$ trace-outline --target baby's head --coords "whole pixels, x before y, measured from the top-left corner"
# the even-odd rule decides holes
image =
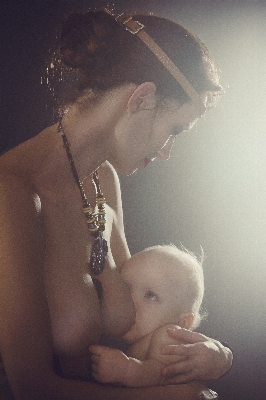
[[[193,330],[200,324],[201,317],[199,312],[204,292],[204,283],[202,267],[194,256],[171,245],[165,246],[156,246],[148,248],[136,254],[127,261],[122,270],[122,277],[129,286],[136,311],[135,323],[123,338],[127,343],[132,343],[163,325],[170,323],[175,324],[187,329]]]

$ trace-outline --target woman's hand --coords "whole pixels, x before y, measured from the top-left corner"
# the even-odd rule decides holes
[[[185,383],[197,379],[203,380],[219,378],[229,370],[232,364],[233,355],[230,349],[223,346],[220,342],[199,333],[189,331],[185,329],[180,328],[178,329],[168,329],[167,331],[170,337],[187,342],[189,344],[175,345],[167,345],[163,347],[162,354],[183,356],[187,357],[180,361],[168,365],[163,368],[162,374],[165,378],[163,384],[176,384]]]

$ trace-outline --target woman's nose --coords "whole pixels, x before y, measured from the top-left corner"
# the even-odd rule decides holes
[[[162,159],[164,160],[168,160],[170,156],[170,154],[175,138],[174,136],[171,136],[166,143],[157,153],[157,157]]]

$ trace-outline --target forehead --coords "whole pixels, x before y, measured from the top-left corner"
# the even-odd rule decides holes
[[[125,278],[131,283],[148,283],[151,285],[158,282],[161,285],[170,285],[174,282],[175,286],[179,282],[183,280],[186,273],[182,266],[182,262],[177,255],[166,252],[162,252],[151,250],[139,253],[135,255],[128,261],[123,273]]]

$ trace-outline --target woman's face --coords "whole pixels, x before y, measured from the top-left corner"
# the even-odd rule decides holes
[[[171,149],[175,140],[175,136],[182,132],[191,128],[196,122],[201,115],[196,105],[191,102],[180,105],[177,100],[169,100],[159,109],[145,109],[136,114],[124,124],[124,139],[122,145],[120,144],[119,150],[116,154],[114,162],[110,161],[119,173],[123,175],[130,175],[139,168],[144,168],[154,159],[159,158],[167,160],[170,156]]]

